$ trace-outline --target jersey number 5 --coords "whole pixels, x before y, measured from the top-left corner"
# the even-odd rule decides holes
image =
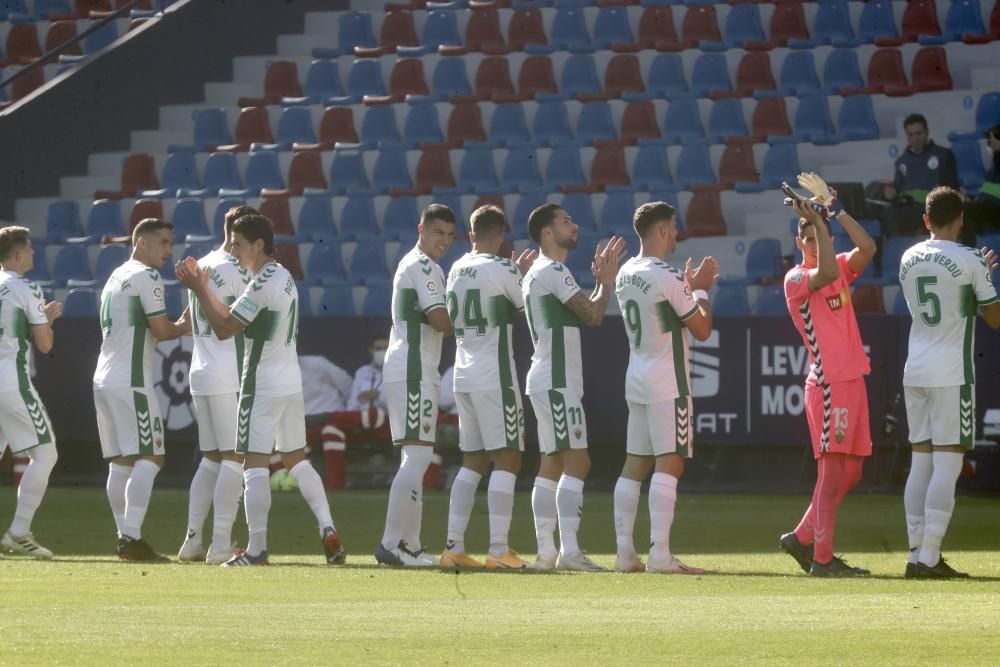
[[[918,301],[920,305],[930,304],[930,312],[923,312],[920,314],[921,318],[926,325],[932,327],[938,325],[941,320],[941,304],[938,295],[928,289],[928,286],[932,286],[937,284],[937,277],[933,276],[921,276],[916,279],[916,285]]]

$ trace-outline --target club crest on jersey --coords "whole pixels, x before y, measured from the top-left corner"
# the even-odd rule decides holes
[[[574,280],[572,276],[570,275],[566,275],[564,279],[565,284],[570,287],[574,286]]]
[[[835,430],[834,435],[835,439],[838,444],[842,443],[846,435],[844,430],[840,428]]]
[[[927,165],[928,169],[934,170],[939,167],[939,161],[937,156],[932,155],[928,160]]]
[[[805,271],[801,270],[797,270],[789,275],[789,281],[795,283],[801,283],[805,275]]]
[[[158,286],[153,288],[153,294],[154,298],[158,300],[162,300],[163,296],[163,291],[161,287]]]
[[[429,434],[431,427],[429,423],[428,422],[424,422],[422,427],[424,434]]]
[[[436,281],[432,280],[428,280],[426,283],[426,288],[429,294],[436,294],[438,293]]]
[[[583,433],[581,429],[580,428],[576,428],[574,432],[574,437],[578,440],[582,438]]]

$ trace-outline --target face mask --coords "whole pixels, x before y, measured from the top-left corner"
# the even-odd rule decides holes
[[[372,354],[372,359],[375,366],[382,367],[384,361],[385,355],[385,350],[375,350]]]

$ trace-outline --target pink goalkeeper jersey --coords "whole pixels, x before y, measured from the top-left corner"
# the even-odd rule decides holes
[[[798,264],[785,275],[784,288],[787,305],[793,321],[809,352],[811,363],[810,376],[819,383],[852,380],[870,372],[870,365],[862,344],[849,288],[858,275],[852,272],[848,265],[848,255],[844,253],[836,256],[841,275],[834,282],[815,292],[810,292],[808,286],[808,268]]]

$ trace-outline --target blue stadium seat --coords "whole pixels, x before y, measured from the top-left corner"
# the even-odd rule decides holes
[[[835,49],[828,56],[823,69],[823,89],[828,94],[839,94],[842,88],[862,88],[866,85],[860,71],[856,52],[852,49]]]
[[[891,0],[869,0],[864,6],[859,17],[857,34],[860,40],[864,42],[873,42],[876,37],[894,37],[898,36]]]
[[[983,162],[980,142],[974,139],[953,142],[950,147],[955,155],[959,180],[963,188],[972,189],[978,189],[983,183],[985,179],[985,170]]]
[[[683,98],[671,100],[667,109],[663,126],[663,140],[668,143],[681,143],[694,139],[704,138],[705,134],[701,124],[699,107],[696,100]]]
[[[542,180],[539,171],[537,157],[534,149],[528,148],[517,148],[509,151],[501,172],[503,182],[508,190],[521,191],[539,190],[542,186]]]
[[[496,106],[491,117],[488,135],[491,145],[513,147],[531,145],[531,136],[527,128],[523,105],[519,103],[504,103]]]
[[[238,191],[243,190],[242,184],[237,166],[236,154],[226,152],[216,152],[209,155],[205,165],[203,180],[205,191],[208,196],[216,196],[221,190]]]
[[[328,239],[335,238],[338,234],[333,217],[331,203],[329,197],[324,196],[306,196],[304,200],[298,216],[298,228],[299,234],[309,240],[316,241],[320,239]]]
[[[197,110],[194,114],[194,139],[195,147],[200,151],[206,151],[213,150],[215,146],[233,144],[233,138],[229,126],[225,110],[221,108],[206,108]]]
[[[291,150],[293,144],[297,143],[312,144],[318,143],[312,123],[312,118],[309,108],[305,106],[288,106],[282,112],[278,121],[276,144],[269,147],[278,150]]]
[[[70,290],[67,294],[63,310],[63,317],[68,318],[86,318],[98,316],[98,301],[96,291],[92,288],[75,288]]]
[[[191,242],[185,243],[183,254],[184,257],[192,257],[196,259],[200,259],[215,249],[215,244],[208,242]]]
[[[596,223],[590,195],[586,193],[570,193],[565,195],[559,204],[569,215],[572,220],[580,229],[581,234],[592,232],[596,227]]]
[[[596,66],[592,55],[576,53],[570,56],[564,63],[560,78],[560,93],[571,98],[577,97],[583,93],[599,93],[603,90],[596,70]]]
[[[246,186],[252,193],[256,193],[263,189],[285,189],[285,181],[278,160],[277,153],[265,150],[250,153],[246,165],[245,180]]]
[[[378,60],[370,59],[353,60],[348,74],[347,87],[345,96],[332,96],[325,99],[324,103],[328,105],[343,105],[360,103],[364,95],[383,96],[387,94]]]
[[[610,6],[599,9],[594,24],[594,35],[593,44],[600,49],[609,49],[616,43],[634,44],[635,40],[629,24],[629,18],[625,7]]]
[[[174,239],[185,239],[188,235],[197,236],[206,236],[210,234],[204,217],[204,202],[199,198],[185,198],[177,201],[171,219],[174,225]]]
[[[121,218],[120,202],[116,200],[101,199],[94,202],[91,207],[88,217],[86,233],[91,236],[99,238],[104,235],[119,236],[127,234]]]
[[[794,182],[797,176],[801,171],[798,160],[796,144],[778,144],[771,146],[765,155],[762,172],[762,183],[770,184],[773,188],[779,186],[782,181]]]
[[[566,106],[562,101],[541,102],[536,109],[533,125],[533,136],[536,143],[543,146],[552,146],[565,143],[571,143],[575,141]]]
[[[944,36],[950,40],[955,41],[961,40],[963,36],[970,35],[980,36],[986,33],[980,10],[980,4],[971,0],[951,0],[945,19]]]
[[[128,260],[130,254],[128,246],[117,244],[102,246],[98,252],[95,265],[95,278],[99,285],[103,285],[114,270]]]
[[[729,316],[746,316],[750,314],[750,310],[745,287],[741,282],[720,281],[716,292],[712,300],[712,315]]]
[[[379,282],[388,280],[389,276],[385,261],[383,240],[379,238],[366,238],[360,240],[347,262],[351,284],[358,285],[365,284],[369,282]]]
[[[360,132],[360,138],[363,145],[367,148],[373,148],[380,144],[400,144],[402,141],[396,121],[394,106],[390,105],[379,105],[366,108]]]
[[[36,19],[45,19],[54,14],[58,15],[63,14],[70,14],[74,13],[70,0],[35,0],[33,4],[34,12],[33,17]],[[22,0],[6,0],[14,4],[22,4]],[[2,16],[2,10],[0,10],[0,16]]]
[[[13,19],[25,20],[30,17],[30,12],[25,4],[24,0],[0,0],[0,21],[7,21],[8,18]]]
[[[229,197],[225,198],[221,198],[216,208],[212,218],[212,234],[215,238],[220,240],[224,237],[225,227],[225,215],[230,209],[247,204],[244,199],[235,197]]]
[[[53,268],[52,279],[59,284],[64,284],[68,280],[93,280],[90,272],[86,246],[82,244],[62,245],[57,252],[52,263]]]
[[[729,48],[735,48],[742,47],[745,42],[767,42],[761,22],[759,9],[756,4],[737,4],[732,6],[726,19],[723,37],[725,45]]]
[[[447,99],[450,95],[468,96],[473,94],[472,88],[469,82],[465,59],[456,57],[446,57],[439,60],[432,75],[431,88],[432,97],[439,100]]]
[[[536,208],[548,202],[547,192],[540,190],[522,193],[518,199],[513,209],[513,216],[507,216],[509,221],[514,239],[525,239],[530,238],[528,232],[528,219],[531,212]]]
[[[334,48],[317,48],[312,51],[313,56],[319,58],[335,58],[340,55],[352,54],[355,47],[372,48],[378,46],[372,25],[370,13],[353,11],[342,14],[338,21],[338,46]]]
[[[312,283],[328,284],[346,281],[346,276],[339,243],[333,242],[318,242],[313,245],[306,260],[305,273],[308,280]]]
[[[617,132],[612,117],[610,104],[605,101],[591,101],[585,103],[581,106],[576,126],[576,139],[583,144],[590,144],[599,139],[605,139],[612,140],[617,139]]]
[[[389,201],[383,216],[383,236],[390,240],[415,239],[417,233],[416,226],[419,220],[419,212],[415,197],[392,197]]]
[[[165,159],[160,181],[163,191],[163,196],[172,197],[176,196],[178,190],[200,190],[201,185],[198,179],[198,172],[194,153],[189,151],[182,151],[169,154]]]
[[[38,282],[44,282],[48,283],[51,279],[48,267],[49,263],[47,260],[48,255],[46,245],[44,240],[36,240],[32,239],[32,244],[35,255],[32,269],[24,274],[26,278]]]
[[[754,315],[761,316],[788,316],[788,311],[784,293],[783,285],[769,285],[761,289],[755,308]]]
[[[62,200],[48,204],[45,241],[51,243],[63,243],[68,238],[81,237],[85,236],[81,222],[78,202],[70,200]]]
[[[298,317],[310,317],[314,315],[312,307],[312,302],[311,287],[307,281],[296,281],[296,286],[298,298]]]
[[[713,169],[707,143],[693,142],[684,145],[677,161],[677,183],[681,188],[686,190],[697,184],[713,184],[717,182],[717,176]]]
[[[444,10],[433,10],[426,14],[421,34],[421,47],[400,47],[397,51],[402,56],[416,56],[436,52],[439,46],[457,46],[463,43],[458,28],[455,12]]]
[[[596,282],[591,271],[591,265],[594,254],[594,249],[598,241],[598,235],[592,231],[581,229],[578,235],[578,245],[576,251],[569,253],[565,265],[581,287],[588,289],[594,286]]]
[[[1000,92],[985,93],[980,97],[976,109],[975,118],[976,126],[973,132],[949,132],[948,139],[953,142],[965,139],[979,140],[983,134],[1000,120]]]
[[[634,187],[642,192],[674,187],[674,181],[670,171],[664,146],[657,143],[640,145],[633,163],[631,173],[631,181]]]
[[[552,149],[546,166],[545,181],[546,187],[550,189],[556,189],[569,185],[585,185],[586,181],[580,160],[578,149],[574,146],[567,146],[561,145]]]
[[[834,134],[833,126],[826,95],[812,95],[800,98],[793,125],[794,138],[799,141],[811,142],[818,144],[830,143]]]
[[[391,285],[374,285],[368,287],[364,298],[362,304],[360,315],[365,316],[374,316],[389,317],[391,314]]]
[[[167,316],[172,320],[180,317],[184,309],[183,295],[184,288],[180,283],[174,282],[165,282],[164,287],[164,298]],[[161,275],[165,280],[172,280],[161,270]]]
[[[570,7],[558,9],[552,21],[549,36],[549,47],[557,50],[582,49],[593,50],[592,41],[588,32],[583,9]]]
[[[432,104],[420,104],[410,106],[404,124],[404,137],[407,148],[416,148],[423,144],[438,144],[444,142],[444,137],[440,125],[437,108]]]
[[[459,189],[469,193],[491,194],[497,192],[498,181],[494,162],[492,149],[484,146],[467,146],[459,167],[458,180]]]
[[[815,62],[811,50],[791,51],[786,57],[781,67],[779,92],[786,96],[802,96],[808,94],[818,93],[821,87],[816,73]]]
[[[881,282],[884,284],[892,284],[898,282],[898,277],[901,258],[907,249],[919,242],[926,240],[926,237],[892,237],[887,240],[883,250],[882,261]]]
[[[855,36],[851,21],[848,2],[844,0],[827,0],[819,2],[812,32],[814,40],[822,44],[833,44],[837,46],[853,46],[859,43]]]
[[[400,146],[383,146],[378,152],[373,171],[373,186],[376,191],[386,192],[395,188],[409,189],[414,186],[410,175],[405,152]]]
[[[471,251],[471,246],[470,242],[466,240],[456,239],[442,257],[438,261],[446,277],[447,276],[453,264],[464,255]]]
[[[315,315],[320,316],[354,316],[355,312],[352,289],[350,286],[340,285],[326,287],[322,293]]]
[[[896,294],[891,307],[891,311],[889,314],[901,316],[910,317],[910,313],[905,299],[905,295],[901,288]]]
[[[867,95],[855,95],[844,98],[838,115],[837,130],[837,139],[841,141],[875,139],[879,138],[879,130],[875,116],[871,97]]]
[[[782,249],[780,240],[770,238],[758,238],[753,240],[747,252],[746,265],[746,281],[752,283],[758,283],[764,279],[780,277],[783,271]]]
[[[691,90],[697,97],[704,97],[713,91],[732,91],[732,85],[725,56],[720,53],[703,53],[697,59],[694,64],[691,77]]]
[[[709,112],[708,140],[712,143],[723,143],[726,137],[745,137],[749,134],[743,111],[741,100],[734,98],[723,98],[714,101]]]
[[[635,195],[631,192],[622,192],[617,191],[608,193],[601,211],[599,221],[600,233],[607,235],[612,234],[628,238],[633,232],[632,219],[635,209]]]
[[[652,97],[664,97],[669,98],[687,93],[689,89],[687,79],[684,72],[683,61],[679,54],[656,54],[650,66],[646,83],[647,93]]]
[[[328,180],[331,192],[337,194],[369,192],[370,186],[364,166],[363,155],[360,150],[350,149],[340,149],[334,151],[334,158],[331,164]]]
[[[328,97],[339,97],[344,95],[337,66],[335,60],[314,60],[307,69],[304,88],[305,97],[299,98],[286,97],[281,100],[283,105],[304,105],[319,104]]]
[[[85,37],[83,41],[83,50],[86,55],[92,55],[102,50],[118,39],[118,35],[117,22],[111,21],[97,29]],[[85,26],[84,30],[94,26],[97,21],[92,21],[90,26]]]
[[[366,239],[377,236],[379,232],[375,214],[373,201],[371,196],[349,196],[340,216],[341,224],[340,230],[342,235],[356,239]]]

